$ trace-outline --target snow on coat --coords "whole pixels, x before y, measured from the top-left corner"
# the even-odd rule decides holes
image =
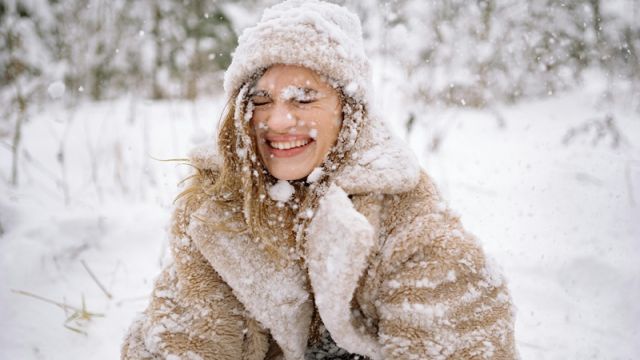
[[[275,267],[261,247],[245,234],[215,230],[206,224],[224,219],[226,215],[202,192],[195,202],[178,204],[174,214],[170,241],[173,260],[157,278],[149,307],[132,325],[123,345],[122,359],[239,359],[248,360],[279,359],[296,360],[305,358],[314,304],[325,328],[339,347],[353,354],[359,354],[371,359],[517,359],[513,330],[514,312],[504,278],[483,253],[475,238],[464,230],[459,219],[444,205],[428,175],[420,169],[409,149],[392,137],[381,122],[371,118],[355,145],[355,154],[320,200],[307,229],[306,266]],[[220,162],[210,147],[194,152],[192,159],[196,166],[215,170]]]

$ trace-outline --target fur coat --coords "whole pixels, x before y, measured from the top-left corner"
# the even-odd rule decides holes
[[[200,194],[195,203],[179,203],[174,214],[170,244],[173,260],[157,278],[149,306],[133,323],[123,343],[122,359],[211,359],[222,360],[305,359],[312,316],[316,311],[337,346],[353,354],[359,354],[371,359],[517,359],[513,330],[514,312],[504,278],[484,255],[475,237],[464,230],[459,219],[444,205],[428,175],[422,171],[408,148],[394,139],[380,122],[373,121],[358,139],[352,160],[334,178],[334,182],[319,203],[307,230],[305,266],[290,266],[280,270],[270,262],[261,247],[245,235],[214,230],[206,224],[206,220],[224,221],[225,216],[206,195]],[[193,153],[192,160],[196,166],[215,170],[220,161],[210,148]]]

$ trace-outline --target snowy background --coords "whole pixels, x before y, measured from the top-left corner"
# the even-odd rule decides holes
[[[640,0],[436,1],[415,0],[377,1],[340,1],[360,15],[373,66],[377,103],[391,129],[409,144],[467,227],[481,239],[487,252],[503,266],[518,310],[515,333],[523,359],[640,359],[640,31]],[[167,224],[178,182],[189,173],[189,167],[162,160],[184,158],[192,146],[210,141],[223,108],[221,80],[240,31],[257,20],[262,10],[274,1],[102,1],[5,1],[0,4],[0,313],[0,359],[117,359],[123,334],[137,312],[144,309],[154,279],[166,254]]]

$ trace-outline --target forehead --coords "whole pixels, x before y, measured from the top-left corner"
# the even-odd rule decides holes
[[[294,86],[308,88],[312,88],[321,90],[330,86],[323,80],[319,74],[314,71],[304,67],[291,65],[273,65],[265,71],[265,72],[257,82],[256,87],[259,90],[267,90],[265,91],[282,89],[289,86]]]

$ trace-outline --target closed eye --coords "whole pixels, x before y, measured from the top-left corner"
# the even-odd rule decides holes
[[[255,96],[251,98],[251,102],[255,105],[253,106],[263,106],[271,103],[271,99],[267,97],[263,96]]]
[[[319,93],[316,91],[312,89],[305,89],[307,88],[301,90],[304,92],[299,96],[295,97],[293,100],[298,103],[301,104],[309,104],[314,102],[318,100],[319,98]]]

